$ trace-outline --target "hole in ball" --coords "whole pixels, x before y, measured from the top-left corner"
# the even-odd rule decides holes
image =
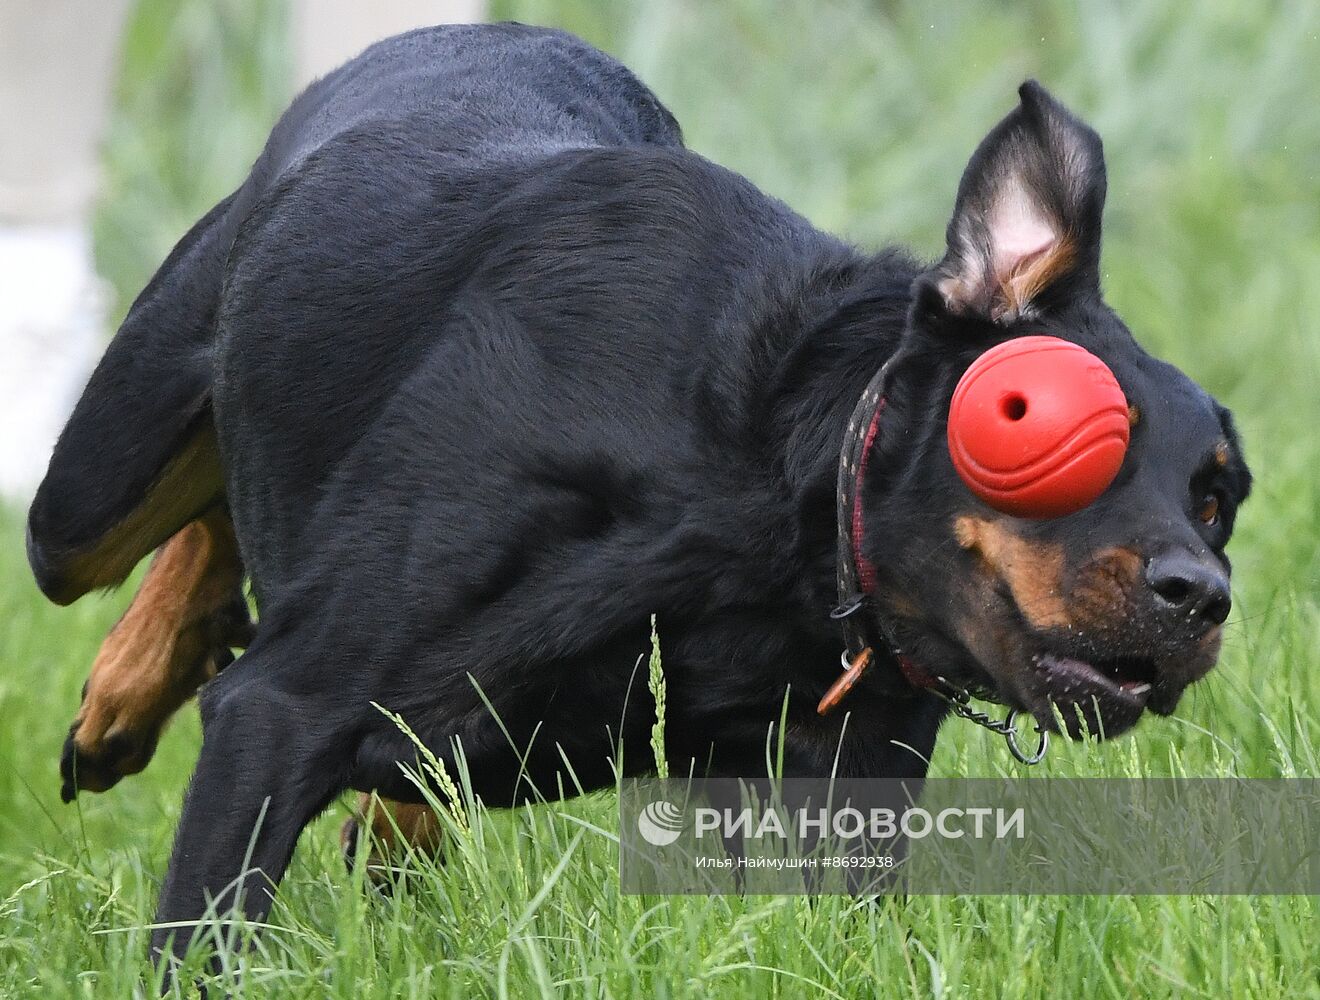
[[[1011,421],[1021,420],[1027,413],[1027,401],[1022,395],[1014,393],[1005,396],[1001,402],[1001,409],[1004,416]]]

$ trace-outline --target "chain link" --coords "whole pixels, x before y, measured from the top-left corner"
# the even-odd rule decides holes
[[[1050,734],[1037,723],[1035,729],[1039,736],[1038,746],[1034,752],[1026,752],[1019,743],[1016,722],[1021,712],[1016,709],[1010,710],[1005,719],[999,720],[972,707],[970,703],[972,695],[966,690],[955,686],[942,677],[936,677],[940,687],[931,687],[930,691],[950,704],[953,713],[990,731],[1004,737],[1010,753],[1020,762],[1030,766],[1041,762],[1047,754]]]

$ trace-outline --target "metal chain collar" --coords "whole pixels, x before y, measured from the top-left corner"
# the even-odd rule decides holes
[[[1050,733],[1037,724],[1035,730],[1039,736],[1037,749],[1029,754],[1018,741],[1017,718],[1025,713],[1017,709],[1011,709],[1003,720],[998,720],[970,706],[972,695],[966,689],[958,688],[942,677],[936,677],[937,682],[942,686],[927,688],[930,692],[948,703],[953,713],[1003,737],[1012,756],[1025,765],[1034,765],[1045,759],[1049,746]]]

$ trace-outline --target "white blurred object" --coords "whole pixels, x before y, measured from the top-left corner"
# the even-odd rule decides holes
[[[0,227],[19,222],[42,226],[77,222],[85,224],[99,184],[99,145],[107,123],[120,39],[130,0],[0,0]]]
[[[0,0],[0,500],[25,507],[45,471],[52,446],[108,338],[101,284],[94,271],[87,220],[97,189],[100,141],[106,124],[119,39],[130,0]]]
[[[381,0],[377,3],[358,0],[295,0],[292,10],[292,33],[297,51],[296,85],[300,88],[358,54],[374,41],[418,27],[448,23],[470,23],[483,20],[486,14],[486,3],[482,0]]]
[[[89,234],[83,226],[0,226],[0,498],[26,505],[44,473],[50,452],[101,351],[105,338],[103,288],[93,266]]]

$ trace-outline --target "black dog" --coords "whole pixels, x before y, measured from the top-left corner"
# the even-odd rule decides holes
[[[1098,266],[1105,179],[1100,140],[1033,82],[973,155],[958,192],[943,260],[926,267],[896,249],[868,256],[823,233],[746,181],[686,150],[670,113],[619,64],[562,32],[510,26],[428,28],[381,43],[303,93],[279,123],[246,182],[189,231],[133,307],[66,427],[29,517],[29,558],[44,592],[61,603],[116,581],[169,538],[132,610],[104,648],[64,758],[66,793],[107,786],[145,763],[162,719],[220,666],[245,625],[233,611],[246,572],[261,615],[248,651],[203,691],[204,742],[160,900],[161,922],[198,920],[210,895],[227,904],[260,817],[242,909],[260,916],[305,824],[348,787],[416,800],[396,766],[414,747],[371,703],[394,709],[443,757],[460,741],[477,793],[495,805],[557,786],[566,759],[584,786],[608,785],[617,740],[629,765],[645,762],[652,706],[629,687],[656,613],[668,682],[668,756],[718,774],[763,774],[767,736],[787,696],[786,771],[856,777],[921,775],[947,704],[902,676],[883,648],[840,712],[820,717],[815,706],[840,670],[835,585],[835,481],[848,417],[876,371],[901,348],[862,485],[863,558],[875,571],[863,614],[927,674],[990,692],[1052,726],[1052,704],[1091,729],[1124,730],[1147,708],[1163,714],[1214,664],[1229,600],[1226,542],[1250,480],[1227,412],[1178,371],[1146,355],[1100,297]],[[1001,516],[975,500],[956,478],[944,443],[945,415],[956,379],[991,344],[1040,332],[1080,343],[1110,364],[1131,403],[1132,443],[1117,481],[1084,512],[1037,523]],[[134,667],[133,649],[157,651],[152,667]]]

